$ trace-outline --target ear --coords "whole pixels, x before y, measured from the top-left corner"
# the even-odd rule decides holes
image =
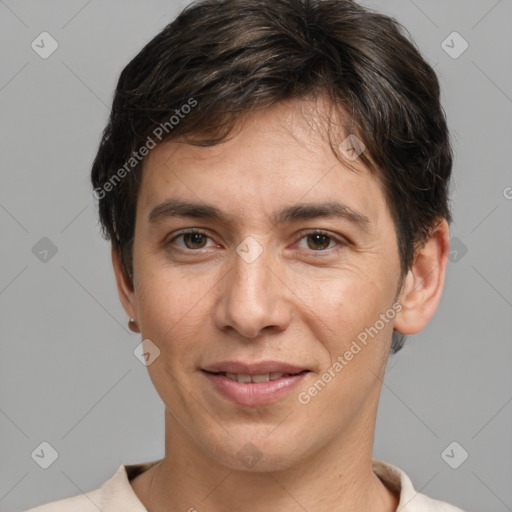
[[[402,309],[395,317],[394,328],[402,334],[416,334],[423,330],[434,314],[441,298],[449,252],[449,227],[446,220],[442,219],[423,246],[417,249],[414,262],[405,279],[398,301],[402,305]]]
[[[112,261],[117,287],[119,297],[122,305],[126,313],[130,319],[134,319],[137,324],[138,322],[138,315],[134,291],[133,285],[130,281],[123,269],[121,262],[120,254],[116,250],[113,244],[111,244],[111,251]]]

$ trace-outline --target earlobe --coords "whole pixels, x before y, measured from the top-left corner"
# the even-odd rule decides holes
[[[113,244],[111,246],[111,253],[113,268],[115,276],[119,298],[128,318],[133,320],[136,325],[138,321],[138,316],[133,285],[124,271],[121,263],[121,259]]]
[[[398,302],[402,305],[402,309],[395,319],[394,328],[402,334],[416,334],[423,330],[434,314],[441,298],[449,252],[449,227],[447,222],[444,218],[439,223],[423,246],[417,249],[414,262],[406,277]]]

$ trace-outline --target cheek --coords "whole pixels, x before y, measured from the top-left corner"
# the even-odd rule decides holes
[[[344,422],[354,417],[367,397],[375,395],[379,380],[377,376],[381,374],[387,360],[393,324],[392,320],[382,321],[380,316],[390,309],[394,291],[390,287],[384,295],[371,285],[371,281],[361,277],[352,279],[341,279],[324,284],[322,294],[318,291],[310,297],[309,329],[326,350],[329,357],[323,360],[323,367],[317,378],[325,384],[315,382],[312,386],[302,391],[311,396],[311,415],[335,431],[339,428],[339,422]],[[339,417],[333,417],[333,410],[343,411]],[[387,290],[382,284],[381,289]]]
[[[190,278],[173,269],[156,269],[154,265],[146,265],[140,274],[139,285],[136,289],[137,301],[141,328],[143,336],[150,339],[163,350],[177,355],[189,348],[193,337],[194,344],[200,343],[200,332],[205,324],[205,316],[209,301],[208,290],[212,287],[204,286],[204,280]]]
[[[339,271],[339,278],[333,278],[333,272],[321,279],[311,279],[305,278],[295,287],[298,291],[297,295],[323,322],[327,326],[336,332],[341,330],[347,334],[358,327],[364,327],[368,320],[378,317],[380,310],[386,305],[391,292],[384,292],[385,288],[383,283],[376,284],[372,276],[357,269],[349,270],[345,268]]]
[[[191,287],[176,287],[176,279],[170,279],[160,273],[152,276],[147,275],[138,297],[141,332],[144,339],[150,339],[160,350],[159,356],[147,368],[150,377],[163,402],[170,406],[174,410],[180,410],[187,407],[187,396],[190,392],[190,387],[185,384],[188,378],[197,371],[197,354],[201,349],[201,345],[207,341],[205,330],[205,316],[208,305],[207,296],[200,300],[196,298],[196,290]]]
[[[394,289],[390,283],[380,282],[375,285],[371,275],[354,273],[349,277],[347,273],[340,279],[326,279],[321,282],[309,283],[303,297],[302,310],[313,336],[322,343],[329,354],[331,363],[351,349],[358,352],[351,358],[350,366],[357,367],[375,364],[376,370],[383,358],[387,357],[388,344],[393,328],[392,318],[382,322],[381,315],[386,313],[391,308]],[[359,344],[360,350],[353,343]]]

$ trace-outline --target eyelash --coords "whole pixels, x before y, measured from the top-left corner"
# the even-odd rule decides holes
[[[317,257],[327,256],[333,252],[337,252],[349,245],[348,241],[333,235],[326,231],[317,229],[317,230],[301,232],[300,235],[299,241],[309,236],[316,235],[324,235],[332,241],[337,243],[337,247],[318,250],[308,250]],[[186,253],[194,253],[201,254],[209,251],[206,249],[192,249],[177,247],[172,243],[177,239],[188,234],[200,234],[211,240],[211,237],[205,232],[198,229],[190,229],[188,230],[182,231],[168,241],[164,243],[165,247],[175,251]]]

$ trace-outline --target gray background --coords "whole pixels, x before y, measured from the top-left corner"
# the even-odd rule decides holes
[[[99,487],[120,465],[148,461],[164,456],[163,406],[147,375],[146,367],[132,354],[141,337],[128,331],[125,315],[118,301],[107,243],[100,236],[88,175],[120,71],[139,49],[187,4],[170,1],[0,0],[1,77],[0,82],[1,133],[0,246],[0,317],[2,338],[0,364],[0,511],[17,511]],[[511,363],[512,301],[511,264],[512,184],[512,136],[511,0],[387,1],[363,2],[403,22],[439,76],[456,156],[452,189],[454,217],[451,255],[443,298],[435,317],[422,333],[409,338],[405,348],[390,360],[382,392],[374,455],[406,470],[418,491],[451,502],[468,511],[512,511],[512,380]],[[30,46],[42,31],[48,31],[60,46],[51,56],[43,60]],[[58,452],[58,458],[47,470],[41,468],[30,455],[45,440]],[[469,43],[469,48],[455,60],[440,45],[455,30]],[[460,444],[450,453],[452,465],[467,451],[470,457],[455,470],[440,455],[453,440]],[[49,247],[43,236],[51,240],[58,252],[41,252]],[[448,44],[460,49],[460,40]]]

